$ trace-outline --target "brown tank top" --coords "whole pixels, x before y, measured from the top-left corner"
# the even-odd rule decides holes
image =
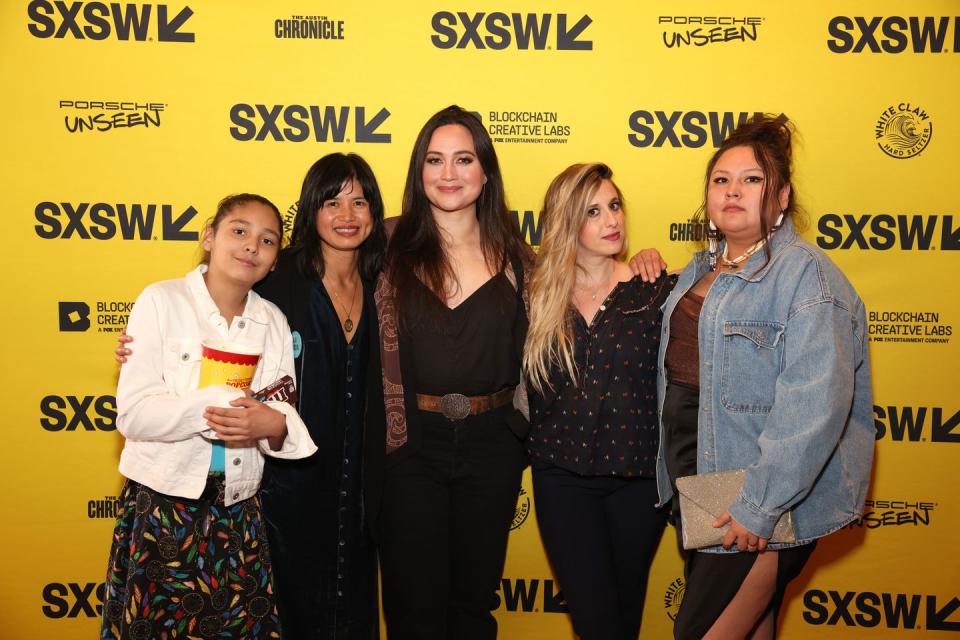
[[[691,290],[681,298],[674,310],[670,323],[669,340],[665,355],[666,376],[669,382],[699,389],[699,361],[698,332],[699,316],[705,299]]]

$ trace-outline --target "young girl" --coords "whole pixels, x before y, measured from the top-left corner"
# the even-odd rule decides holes
[[[293,372],[292,340],[285,317],[250,288],[274,267],[281,241],[281,219],[275,206],[260,195],[244,194],[224,198],[203,237],[204,263],[181,279],[151,284],[139,297],[130,316],[128,330],[139,338],[136,353],[131,353],[121,371],[117,393],[118,429],[126,438],[119,471],[127,477],[111,549],[101,637],[138,639],[195,636],[226,638],[279,638],[279,623],[274,599],[269,556],[257,495],[263,468],[262,454],[284,458],[303,458],[317,451],[295,409],[284,403],[261,403],[233,387],[220,384],[197,389],[203,339],[220,339],[263,351],[251,387],[257,390]]]

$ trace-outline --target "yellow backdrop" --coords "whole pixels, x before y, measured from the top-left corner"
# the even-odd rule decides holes
[[[220,196],[239,191],[263,192],[291,216],[304,172],[315,159],[331,151],[355,151],[369,160],[381,181],[390,216],[397,213],[406,166],[415,134],[428,115],[453,102],[480,113],[496,142],[511,203],[534,245],[541,198],[550,179],[572,162],[609,162],[627,199],[631,247],[657,246],[675,268],[691,256],[689,217],[698,204],[703,167],[714,146],[736,120],[755,111],[786,112],[803,134],[797,157],[797,190],[810,220],[806,238],[824,248],[850,278],[869,306],[878,453],[865,521],[823,540],[809,567],[795,584],[783,618],[782,638],[960,637],[960,562],[954,552],[960,516],[955,479],[960,443],[957,391],[960,315],[956,281],[960,243],[956,150],[960,145],[960,24],[956,1],[806,2],[799,9],[771,3],[705,2],[664,3],[544,1],[324,3],[284,0],[269,3],[213,1],[117,2],[10,0],[0,8],[0,120],[7,130],[2,170],[10,244],[0,255],[5,274],[3,314],[6,478],[0,615],[3,638],[90,638],[95,632],[119,478],[112,348],[134,297],[147,283],[184,274],[196,260],[197,234]],[[571,638],[560,592],[540,545],[528,476],[521,494],[497,613],[504,638]],[[681,564],[669,530],[652,570],[643,636],[666,638],[683,590]]]

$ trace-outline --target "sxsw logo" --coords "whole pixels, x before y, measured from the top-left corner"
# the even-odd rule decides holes
[[[98,41],[105,40],[113,36],[118,40],[124,41],[195,42],[195,33],[182,29],[194,13],[189,6],[185,6],[175,13],[165,4],[78,2],[32,0],[27,6],[27,14],[31,21],[28,25],[28,30],[34,37],[62,39],[70,37],[80,40],[87,39]]]
[[[43,430],[52,432],[65,431],[114,431],[116,427],[116,397],[111,395],[99,396],[71,396],[47,395],[40,400],[39,408],[42,417],[38,421]]]
[[[386,108],[381,108],[374,114],[369,116],[364,106],[271,105],[238,103],[230,108],[230,120],[233,125],[229,130],[234,139],[242,142],[251,141],[303,142],[309,139],[318,142],[352,142],[348,137],[348,126],[352,116],[353,124],[353,141],[359,143],[391,143],[391,134],[378,131],[392,113]]]
[[[59,304],[59,328],[61,332],[83,332],[89,330],[91,322],[89,318],[90,308],[88,304],[84,302],[77,302],[61,301]]]
[[[534,215],[534,211],[530,210],[518,211],[514,209],[509,212],[520,228],[523,237],[527,244],[536,247],[540,245],[542,232],[539,217],[539,211],[535,220]]]
[[[44,615],[52,619],[85,617],[90,618],[99,617],[102,613],[106,583],[66,583],[54,582],[43,586],[42,595],[44,604],[41,608]]]
[[[952,215],[939,216],[935,215],[845,214],[827,213],[819,219],[817,227],[820,234],[816,239],[819,248],[847,250],[853,248],[864,250],[887,250],[896,248],[903,250],[935,250],[939,247],[933,241],[938,240],[940,250],[960,250],[960,223],[955,228]],[[938,235],[937,230],[938,222],[940,227]]]
[[[960,443],[960,411],[956,411],[950,416],[949,411],[939,407],[885,406],[874,405],[873,412],[877,440],[888,438],[894,441]]]
[[[746,121],[753,114],[746,112],[726,112],[674,111],[670,112],[660,111],[636,110],[629,116],[628,123],[631,133],[627,137],[631,145],[640,148],[669,146],[674,147],[699,148],[708,143],[715,148],[740,124]]]
[[[803,602],[805,609],[802,614],[803,620],[812,625],[820,625],[896,629],[924,629],[928,631],[960,631],[960,616],[954,615],[960,607],[960,598],[953,597],[947,602],[935,595],[928,595],[893,593],[821,591],[815,588],[804,592]],[[925,615],[921,617],[921,610],[925,610]]]
[[[827,40],[828,49],[835,53],[899,53],[906,52],[921,53],[960,52],[960,17],[940,17],[894,16],[886,17],[836,16],[828,22],[828,34],[833,37]],[[952,44],[948,36],[951,23],[953,27]]]
[[[37,236],[44,239],[58,239],[109,240],[119,235],[122,240],[141,240],[158,239],[176,241],[198,241],[199,232],[185,230],[186,225],[191,222],[198,212],[192,205],[181,210],[169,204],[143,204],[77,203],[44,201],[35,206],[35,218],[38,223],[34,227]]]
[[[578,18],[564,13],[511,13],[495,12],[487,14],[482,12],[475,13],[442,11],[433,14],[431,24],[435,33],[430,37],[434,46],[441,49],[464,49],[468,48],[502,50],[513,48],[520,50],[593,50],[593,41],[579,38],[593,21],[588,15],[584,14]]]
[[[569,610],[562,593],[553,580],[527,579],[520,578],[516,579],[503,578],[496,597],[497,602],[493,609],[498,609],[502,607],[507,611],[521,612],[567,613]]]

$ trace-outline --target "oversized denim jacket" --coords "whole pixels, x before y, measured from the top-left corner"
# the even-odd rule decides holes
[[[697,464],[698,474],[744,468],[748,471],[741,493],[729,509],[731,516],[753,533],[768,538],[782,512],[791,508],[798,545],[828,534],[860,517],[867,490],[875,443],[865,310],[862,301],[840,270],[819,250],[798,237],[789,219],[771,238],[769,263],[763,251],[756,253],[738,273],[720,273],[704,300],[699,322],[700,387]],[[705,252],[700,252],[684,270],[664,307],[658,366],[659,409],[662,415],[665,388],[664,359],[673,311],[680,299],[708,269]],[[663,457],[663,419],[656,474],[661,505],[673,496]],[[703,551],[724,552],[718,545]],[[777,544],[770,548],[788,547],[792,544]]]

